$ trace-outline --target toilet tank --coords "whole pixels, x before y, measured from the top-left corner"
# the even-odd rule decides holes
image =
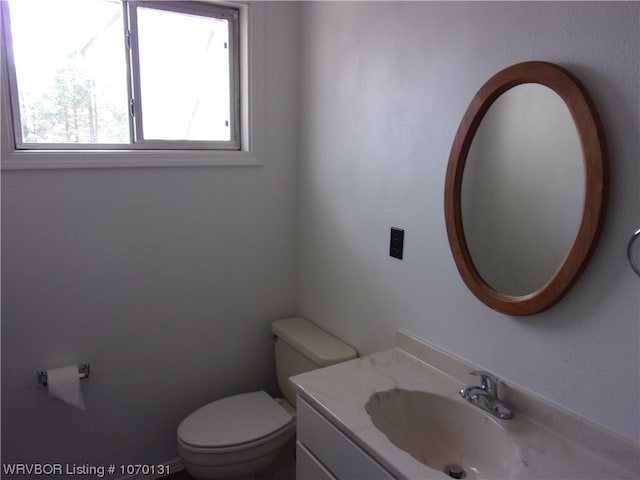
[[[272,325],[272,331],[274,335],[276,372],[279,386],[284,396],[291,405],[295,405],[295,390],[289,385],[289,378],[295,375],[352,359],[357,357],[357,352],[353,348],[309,321],[300,317],[293,317],[277,320]]]

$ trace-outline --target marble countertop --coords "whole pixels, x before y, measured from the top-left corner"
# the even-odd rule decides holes
[[[467,403],[457,394],[461,387],[479,382],[467,374],[474,366],[400,330],[397,347],[340,364],[292,377],[291,382],[301,396],[315,407],[339,429],[396,477],[411,479],[449,479],[446,474],[432,469],[397,447],[375,427],[364,406],[372,394],[396,388],[425,391],[447,397],[457,402]],[[582,418],[510,385],[505,391],[505,398],[514,411],[514,419],[499,421],[515,442],[519,450],[521,467],[515,479],[640,479],[640,451],[637,445]],[[487,414],[478,409],[480,414]]]

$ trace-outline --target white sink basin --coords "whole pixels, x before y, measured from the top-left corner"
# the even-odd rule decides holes
[[[430,468],[443,472],[455,478],[478,479],[499,479],[513,478],[521,468],[522,464],[519,450],[508,431],[500,424],[509,421],[497,420],[473,406],[427,392],[395,389],[373,394],[366,403],[365,408],[376,428],[386,435],[390,442]],[[456,475],[461,468],[461,474]]]

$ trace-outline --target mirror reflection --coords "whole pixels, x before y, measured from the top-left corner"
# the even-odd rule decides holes
[[[561,97],[551,89],[541,84],[527,83],[511,88],[497,98],[485,114],[472,141],[462,179],[461,211],[464,234],[473,264],[485,282],[496,291],[515,296],[525,296],[540,289],[552,278],[570,250],[581,222],[585,191],[585,178],[580,138],[571,114]]]

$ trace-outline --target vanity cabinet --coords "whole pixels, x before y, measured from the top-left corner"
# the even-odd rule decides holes
[[[379,480],[391,479],[395,478],[365,452],[334,426],[317,410],[298,395],[297,400],[297,415],[296,476],[297,480],[366,479],[374,479]]]

